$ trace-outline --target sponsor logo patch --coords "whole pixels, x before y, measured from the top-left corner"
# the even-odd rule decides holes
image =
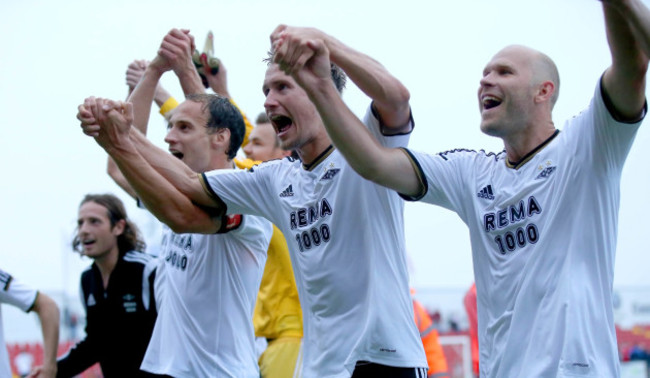
[[[477,197],[486,199],[490,200],[494,200],[495,199],[491,185],[487,185],[477,193]]]

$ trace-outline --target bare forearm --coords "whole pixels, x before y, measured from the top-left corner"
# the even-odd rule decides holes
[[[192,207],[191,201],[178,193],[175,188],[151,167],[137,151],[134,147],[127,142],[119,146],[113,146],[107,150],[126,179],[146,208],[154,214],[158,219],[174,228],[178,219],[178,214],[182,214],[185,207]]]
[[[150,65],[147,68],[142,78],[131,94],[128,99],[129,102],[133,103],[134,115],[133,125],[146,135],[148,122],[150,115],[151,105],[157,91],[157,87],[162,74],[162,73]]]
[[[135,199],[137,195],[123,175],[113,160],[109,155],[107,165],[107,172],[114,182],[128,194]]]
[[[636,18],[632,16],[632,11],[621,11],[621,4],[615,6],[605,1],[603,4],[608,40],[612,57],[612,64],[605,74],[604,81],[605,89],[617,111],[625,118],[635,118],[640,114],[645,100],[645,78],[649,59],[641,52],[637,38],[630,21]]]
[[[410,93],[404,85],[386,70],[384,66],[374,59],[345,45],[332,37],[328,36],[325,40],[327,46],[330,51],[330,60],[343,69],[351,80],[368,96],[373,100],[376,108],[387,127],[401,127],[408,123],[410,115],[410,109],[409,105]]]
[[[156,104],[159,108],[171,97],[171,94],[163,87],[159,84],[156,89],[154,96],[154,100]]]
[[[193,66],[185,68],[181,71],[176,71],[177,76],[180,84],[185,96],[192,94],[205,93],[205,88],[202,83],[201,79],[196,70]]]
[[[405,154],[400,150],[386,148],[380,145],[361,122],[342,101],[331,84],[324,81],[319,85],[306,89],[311,101],[315,104],[333,142],[356,172],[367,179],[402,193],[414,195],[420,191],[420,184],[410,162]]]
[[[604,1],[604,3],[617,9],[628,22],[631,28],[637,43],[647,58],[650,58],[650,9],[647,8],[641,0],[624,0],[608,1]]]
[[[162,73],[152,65],[148,65],[141,79],[127,100],[133,104],[133,116],[134,114],[133,125],[146,136],[148,125],[148,121],[150,116],[151,104],[154,98],[162,97],[167,92],[158,86]],[[135,199],[137,195],[118,167],[113,159],[109,155],[107,165],[107,172],[114,181],[119,186]]]
[[[211,207],[217,206],[213,200],[207,195],[198,181],[197,174],[178,158],[152,144],[147,138],[136,130],[132,129],[130,135],[131,140],[143,159],[160,175],[177,190],[194,202],[201,205]]]
[[[37,313],[40,320],[43,337],[43,376],[49,376],[45,373],[53,373],[53,377],[56,372],[56,360],[58,347],[60,318],[59,310],[56,304],[51,298],[39,293],[39,297],[37,300],[37,304],[34,309]]]

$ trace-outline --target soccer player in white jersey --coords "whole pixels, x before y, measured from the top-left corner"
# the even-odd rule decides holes
[[[427,154],[392,148],[377,143],[331,88],[325,71],[329,63],[326,43],[320,40],[294,41],[279,34],[274,40],[278,50],[276,59],[308,93],[318,108],[334,144],[360,174],[409,198],[439,205],[457,212],[470,229],[478,298],[478,321],[481,377],[616,377],[620,375],[612,306],[612,289],[621,170],[638,128],[647,110],[644,94],[650,43],[650,20],[648,10],[639,0],[609,0],[602,3],[613,63],[597,81],[594,97],[586,110],[564,124],[561,132],[555,128],[551,114],[559,90],[559,80],[555,64],[544,54],[523,46],[509,46],[497,53],[485,67],[478,94],[481,116],[481,131],[504,140],[505,151],[498,154],[461,150]],[[373,211],[367,218],[383,216]]]
[[[2,322],[2,304],[9,304],[25,312],[34,312],[38,315],[41,325],[43,340],[43,364],[33,369],[30,376],[38,378],[56,378],[57,370],[56,357],[59,338],[59,321],[60,317],[59,310],[53,299],[26,285],[0,268],[0,377],[12,377],[9,355],[5,343]]]
[[[111,175],[127,192],[135,194],[153,214],[165,222],[160,254],[161,260],[156,281],[156,294],[161,295],[155,327],[141,367],[145,371],[177,377],[259,377],[252,319],[255,301],[266,259],[266,253],[272,233],[272,223],[259,217],[247,215],[225,215],[200,210],[184,197],[165,195],[165,188],[152,181],[139,184],[128,182],[121,175]],[[241,114],[227,98],[215,95],[198,94],[190,96],[171,112],[166,140],[171,154],[164,154],[196,172],[211,170],[233,170],[233,159],[243,140],[245,127]],[[204,92],[200,79],[191,61],[191,37],[186,32],[175,29],[165,36],[158,54],[148,66],[140,82],[129,98],[134,104],[134,123],[142,130],[146,130],[152,100],[159,80],[164,72],[174,70],[186,92],[195,93]],[[141,188],[142,184],[161,194],[154,199]],[[171,59],[179,50],[187,59]]]
[[[82,122],[83,132],[92,136],[112,156],[132,185],[139,187],[138,193],[153,209],[169,196],[180,196],[200,205],[236,213],[264,215],[281,229],[288,242],[303,311],[304,327],[303,377],[424,377],[427,363],[413,318],[413,308],[410,300],[403,233],[403,202],[396,193],[362,178],[349,167],[339,152],[332,147],[317,110],[302,89],[275,64],[270,64],[264,81],[265,109],[285,149],[295,149],[302,161],[286,159],[264,163],[246,172],[212,171],[199,176],[155,147],[130,126],[130,104],[92,100],[87,103],[98,122]],[[325,41],[331,50],[331,59],[373,100],[365,116],[366,126],[382,145],[394,147],[406,146],[413,126],[407,89],[377,62],[316,29],[279,26],[275,32],[305,38],[318,38]],[[341,74],[328,65],[329,85],[341,89]],[[199,209],[190,202],[183,209]]]

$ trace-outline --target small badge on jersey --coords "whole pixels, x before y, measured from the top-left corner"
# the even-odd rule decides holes
[[[552,165],[552,163],[549,159],[545,164],[540,164],[537,170],[541,172],[536,176],[535,180],[545,179],[549,177],[556,169],[557,167]]]
[[[122,297],[124,300],[123,305],[125,312],[129,313],[136,312],[137,310],[137,304],[134,300],[136,297],[133,295],[128,293]]]
[[[334,176],[340,172],[340,169],[338,168],[334,168],[332,169],[328,169],[325,173],[320,179],[320,181],[322,181],[331,180]]]

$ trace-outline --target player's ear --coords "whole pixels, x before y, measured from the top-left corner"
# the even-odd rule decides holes
[[[112,231],[113,235],[117,237],[123,233],[125,228],[126,222],[124,219],[120,219],[122,220],[117,221],[113,227]]]
[[[217,149],[221,147],[228,149],[230,142],[230,136],[231,134],[229,129],[225,128],[220,128],[214,132],[211,136],[211,147]]]
[[[545,81],[538,85],[536,96],[535,94],[535,103],[550,102],[553,94],[555,91],[555,84],[551,81]]]

